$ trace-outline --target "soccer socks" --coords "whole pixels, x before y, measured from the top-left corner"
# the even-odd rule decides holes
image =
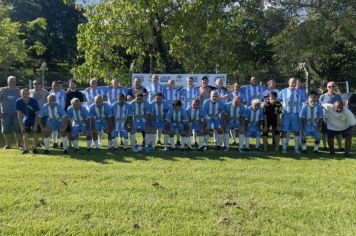
[[[136,144],[135,134],[134,136],[134,134],[130,134],[130,139],[132,148],[134,148]]]
[[[92,140],[87,140],[87,147],[85,148],[90,149],[91,148]]]
[[[180,148],[183,149],[185,147],[186,137],[183,137],[182,135]]]
[[[150,134],[146,133],[145,138],[145,148],[148,148],[149,144],[151,139]]]
[[[62,139],[63,149],[64,150],[68,150],[68,140],[67,136],[60,138]]]
[[[256,147],[255,145],[256,149],[260,147],[260,137],[256,137]]]
[[[229,136],[230,134],[229,133],[225,133],[224,136],[224,144],[225,148],[229,148]]]
[[[112,147],[112,141],[110,140],[108,140],[108,149],[111,149]]]
[[[295,150],[298,150],[299,148],[299,140],[300,142],[299,136],[295,136],[294,138],[295,144]]]
[[[206,147],[207,146],[209,146],[209,135],[205,135],[204,138]]]
[[[233,142],[236,142],[236,130],[235,129],[231,129],[230,132]]]
[[[58,132],[59,131],[56,130],[52,131],[53,144],[54,143],[58,143]]]
[[[176,148],[174,140],[174,136],[172,137],[170,137],[171,146],[172,148]]]
[[[243,148],[244,144],[245,136],[242,134],[240,134],[239,137],[239,149],[241,150]]]
[[[94,140],[95,147],[98,149],[100,148],[100,145],[98,140]]]
[[[116,149],[117,147],[117,141],[116,137],[115,137],[111,139],[111,146]]]
[[[202,148],[204,141],[204,136],[199,136],[199,148]]]
[[[49,136],[48,138],[44,138],[43,140],[45,148],[45,150],[49,150],[50,140]]]
[[[286,150],[287,148],[287,138],[282,138],[282,146],[283,150]]]
[[[245,137],[245,140],[246,148],[249,149],[250,139],[249,137]]]
[[[162,130],[160,127],[157,131],[158,137],[159,142],[161,139],[162,134]],[[155,143],[155,140],[154,141]]]
[[[192,148],[191,141],[191,137],[189,136],[187,137],[186,138],[186,143],[189,148]]]
[[[217,134],[217,145],[220,146],[222,145],[224,134]]]
[[[168,146],[168,140],[169,138],[167,134],[164,134],[164,148],[167,148]]]
[[[150,134],[151,138],[151,144],[152,148],[155,148],[156,142],[156,136],[153,132],[153,134]],[[159,140],[160,140],[160,136],[159,136]],[[157,134],[159,135],[160,135],[161,134]]]
[[[75,149],[79,149],[78,140],[72,140],[72,143]]]

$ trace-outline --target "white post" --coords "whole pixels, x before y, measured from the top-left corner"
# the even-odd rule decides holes
[[[346,93],[347,93],[351,92],[349,90],[349,82],[348,81],[344,82],[346,83]]]
[[[29,87],[28,85],[29,89],[32,89],[32,80],[30,78],[29,83]]]

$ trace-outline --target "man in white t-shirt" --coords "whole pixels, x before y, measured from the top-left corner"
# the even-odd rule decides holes
[[[345,137],[345,154],[344,152],[345,157],[351,157],[350,151],[352,144],[352,127],[356,124],[356,120],[354,115],[348,108],[344,108],[342,102],[337,101],[333,104],[326,104],[321,105],[325,108],[325,113],[329,119],[326,121],[327,127],[328,143],[331,155],[335,155],[334,143],[334,139],[335,135],[341,134],[344,139]]]

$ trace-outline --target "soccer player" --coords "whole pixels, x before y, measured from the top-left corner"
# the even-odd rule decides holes
[[[143,136],[145,140],[145,146],[148,150],[148,146],[151,140],[150,139],[150,135],[145,135],[147,130],[146,120],[151,113],[151,108],[150,104],[146,101],[144,99],[144,95],[141,93],[136,95],[136,99],[131,102],[131,113],[129,117],[129,121],[132,123],[127,125],[129,129],[130,133],[130,138],[133,152],[134,151],[138,151],[142,148],[141,147],[136,145],[136,135],[135,137],[136,132],[142,132]]]
[[[45,154],[49,154],[50,136],[53,131],[56,131],[61,134],[63,146],[63,153],[66,154],[68,153],[68,144],[67,140],[66,131],[67,117],[62,105],[56,103],[56,99],[55,95],[51,94],[47,98],[47,102],[42,108],[38,116],[38,122],[40,126],[44,140]]]
[[[159,92],[159,93],[156,94],[156,98],[154,102],[151,105],[153,118],[154,126],[154,131],[151,135],[152,142],[154,143],[156,138],[156,131],[158,134],[158,144],[160,144],[160,135],[161,135],[164,128],[165,120],[165,116],[169,109],[172,105],[165,101],[163,101],[163,94]],[[164,147],[166,150],[168,143],[168,135],[165,131],[164,136]]]
[[[186,87],[181,89],[180,92],[180,98],[183,102],[186,109],[192,105],[192,101],[197,98],[198,98],[199,95],[197,90],[194,86],[194,80],[191,76],[186,79]]]
[[[257,99],[258,99],[261,101],[263,98],[263,91],[265,90],[264,86],[259,85],[257,80],[256,77],[252,76],[250,80],[250,85],[246,86],[244,89],[247,102],[247,106],[251,106],[251,104],[252,100]]]
[[[164,89],[163,94],[164,99],[171,107],[173,103],[173,101],[178,100],[179,100],[180,96],[180,92],[179,91],[175,86],[175,81],[173,79],[169,79],[167,84],[168,86],[168,87]]]
[[[287,137],[287,132],[294,132],[295,149],[295,153],[299,154],[299,143],[300,123],[299,112],[301,109],[300,104],[305,103],[304,96],[297,91],[296,86],[296,79],[292,77],[288,82],[289,87],[284,89],[280,91],[277,98],[282,103],[283,109],[281,121],[282,121],[282,152],[285,153],[287,152],[287,144],[288,146]]]
[[[222,140],[223,136],[223,128],[221,125],[221,113],[223,113],[225,109],[224,104],[224,103],[219,100],[218,94],[216,91],[212,91],[210,95],[210,99],[205,100],[203,104],[203,107],[208,116],[208,129],[213,131],[216,137],[216,146],[217,150],[221,149]],[[205,142],[208,146],[209,135],[207,133],[205,136]]]
[[[228,102],[229,102],[233,101],[234,97],[239,97],[241,103],[245,103],[246,102],[246,98],[244,90],[242,89],[240,84],[239,82],[235,82],[233,86],[233,90],[229,91],[228,96]]]
[[[170,126],[169,132],[171,147],[172,151],[174,151],[176,147],[174,141],[174,136],[175,132],[181,133],[180,134],[182,138],[180,148],[182,151],[187,143],[188,149],[192,149],[191,145],[187,139],[189,131],[189,121],[185,110],[181,101],[177,100],[173,102],[173,106],[169,111],[166,117],[166,121],[168,121]]]
[[[145,99],[147,98],[147,89],[143,86],[142,85],[141,79],[137,78],[135,78],[134,81],[134,86],[128,90],[127,95],[127,100],[130,101],[134,100],[137,96],[138,94],[142,94]]]
[[[201,80],[201,86],[200,86],[197,88],[199,97],[200,99],[203,103],[210,98],[211,92],[213,91],[213,87],[209,86],[209,80],[207,76],[203,76]]]
[[[277,100],[277,93],[275,92],[271,92],[268,97],[269,98],[265,98],[265,100],[263,108],[264,113],[263,134],[263,143],[264,149],[263,147],[264,152],[267,152],[268,146],[268,134],[270,129],[272,128],[272,136],[274,147],[274,151],[277,152],[279,151],[280,136],[281,128],[281,123],[280,116],[282,113],[282,104],[278,101]]]
[[[275,92],[277,95],[279,92],[279,91],[276,87],[276,81],[273,79],[272,79],[267,82],[267,87],[263,92],[263,98],[264,100],[268,99],[271,92]]]
[[[71,106],[68,107],[67,112],[68,124],[71,124],[72,127],[71,136],[72,143],[75,151],[79,151],[79,146],[78,142],[79,136],[82,133],[86,134],[87,145],[86,148],[89,152],[91,148],[91,142],[92,138],[91,135],[92,125],[92,121],[88,111],[85,106],[81,104],[81,102],[79,98],[73,98],[71,101]]]
[[[18,148],[21,148],[21,141],[22,137],[21,130],[17,116],[16,105],[16,100],[21,97],[20,90],[16,85],[16,77],[10,75],[7,79],[8,86],[0,89],[0,98],[1,108],[0,115],[2,128],[2,132],[4,135],[5,145],[4,149],[10,149],[11,137],[11,133],[14,132]]]
[[[158,92],[163,93],[164,89],[164,86],[159,84],[159,78],[157,74],[153,74],[151,78],[151,83],[148,87],[147,92],[148,90],[148,102],[151,103],[155,100],[155,97]]]
[[[233,99],[233,101],[226,104],[227,113],[229,114],[230,122],[230,127],[231,135],[233,140],[233,144],[236,144],[236,131],[238,132],[239,138],[239,151],[241,152],[243,148],[244,144],[245,134],[244,136],[245,130],[245,124],[246,110],[245,106],[241,103],[241,101],[240,97],[236,96]]]
[[[228,98],[228,91],[224,86],[223,88],[223,84],[222,79],[217,79],[215,82],[216,87],[215,90],[218,94],[219,95],[219,99],[224,102],[227,102]]]
[[[53,94],[56,98],[56,103],[60,105],[64,109],[65,109],[66,97],[66,93],[62,88],[62,82],[60,81],[56,81],[52,82],[52,89],[49,94]],[[53,130],[52,134],[53,142],[53,148],[58,148],[58,140],[57,142],[58,134],[58,130]],[[68,126],[65,123],[66,127]]]
[[[317,96],[315,95],[310,95],[308,99],[308,104],[304,104],[300,113],[301,125],[301,131],[302,139],[301,137],[302,147],[302,151],[305,152],[307,151],[306,143],[306,139],[309,135],[315,138],[315,140],[314,153],[318,153],[319,149],[321,134],[320,134],[322,122],[323,114],[323,109],[321,105],[317,103]]]
[[[37,132],[38,134],[37,126],[38,128],[37,121],[37,116],[40,109],[38,103],[36,99],[30,97],[30,92],[27,88],[21,90],[21,98],[17,99],[16,103],[16,107],[18,118],[19,123],[23,134],[24,148],[21,154],[25,154],[29,153],[29,135],[32,131],[34,132],[33,147],[33,153],[36,154],[39,152],[36,149],[38,145],[38,139]]]
[[[118,97],[118,101],[113,104],[112,103],[111,109],[113,117],[113,120],[114,128],[111,132],[111,139],[112,147],[117,150],[117,142],[116,138],[119,137],[123,139],[124,151],[127,151],[128,145],[128,133],[126,129],[125,128],[125,124],[127,121],[127,119],[131,113],[131,107],[129,103],[126,100],[125,94],[121,93]]]
[[[259,99],[255,99],[253,100],[252,101],[252,105],[246,109],[246,119],[245,117],[246,123],[246,140],[245,138],[246,148],[248,152],[249,150],[249,144],[250,138],[251,136],[256,138],[256,141],[255,150],[258,151],[260,150],[260,145],[261,129],[263,122],[264,118],[262,105],[261,107],[260,105],[260,101]]]
[[[337,101],[342,102],[342,99],[340,95],[335,92],[336,85],[334,81],[329,81],[327,84],[327,92],[321,95],[319,99],[319,103],[322,105],[327,104],[333,104]],[[323,145],[326,150],[327,147],[327,126],[326,124],[328,119],[326,113],[324,113],[322,128],[321,133],[322,133],[322,137]],[[339,147],[340,152],[342,149],[342,140],[340,135],[336,135],[336,139]]]
[[[33,82],[33,86],[34,88],[29,90],[30,92],[30,97],[31,97],[37,100],[39,107],[42,107],[46,102],[47,104],[47,98],[49,94],[50,93],[46,90],[42,88],[42,84],[40,80],[34,80]]]
[[[191,143],[191,138],[190,138],[193,134],[193,130],[197,135],[199,138],[199,144],[198,148],[200,152],[205,150],[203,143],[204,145],[204,137],[207,130],[207,121],[208,117],[205,111],[200,104],[200,100],[198,99],[194,99],[192,103],[192,106],[187,109],[187,116],[189,120],[190,130],[189,135],[191,135],[187,137],[187,142],[189,147]]]
[[[102,131],[104,131],[108,136],[108,146],[109,150],[112,147],[111,142],[112,116],[111,108],[110,107],[107,103],[103,102],[103,99],[101,95],[97,95],[94,99],[94,103],[90,106],[89,113],[92,118],[93,118],[94,122],[94,126],[92,131],[92,135],[94,142],[95,145],[97,149],[100,149],[100,145],[98,139],[98,133]]]
[[[68,81],[68,89],[66,94],[65,111],[67,111],[68,107],[72,105],[72,103],[71,103],[74,98],[78,98],[81,103],[85,102],[84,101],[84,97],[83,93],[78,90],[77,89],[77,82],[74,80],[72,79]]]
[[[106,91],[105,86],[99,87],[98,88],[97,80],[95,79],[91,79],[89,83],[89,87],[84,91],[84,94],[86,99],[88,110],[94,102],[96,96],[102,96],[104,95]]]

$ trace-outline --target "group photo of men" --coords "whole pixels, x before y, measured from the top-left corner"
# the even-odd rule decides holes
[[[320,146],[331,155],[335,155],[336,151],[340,151],[347,157],[351,157],[352,135],[352,128],[356,123],[355,116],[343,103],[340,95],[335,92],[336,85],[332,80],[327,83],[326,92],[320,95],[314,91],[307,93],[301,81],[293,77],[289,78],[287,87],[278,89],[274,80],[270,80],[264,85],[255,77],[251,77],[249,84],[232,83],[230,90],[223,86],[222,80],[218,78],[212,86],[207,76],[203,76],[198,84],[194,84],[194,77],[187,77],[183,88],[178,88],[172,79],[165,84],[160,83],[159,75],[153,74],[149,86],[144,87],[139,78],[134,78],[132,88],[122,87],[118,79],[113,79],[109,85],[99,86],[97,79],[91,79],[87,88],[79,92],[76,80],[69,80],[67,88],[63,88],[63,81],[54,81],[49,91],[43,88],[40,80],[33,81],[33,88],[17,88],[15,76],[7,77],[7,86],[0,89],[1,115],[2,132],[4,136],[4,150],[11,148],[11,141],[14,133],[17,146],[23,154],[32,153],[37,154],[41,148],[44,154],[50,154],[52,149],[61,148],[66,155],[72,149],[75,153],[83,147],[88,151],[95,149],[126,150],[152,152],[159,150],[167,151],[184,150],[197,150],[202,152],[212,149],[219,151],[229,151],[231,146],[236,146],[236,152],[247,152],[251,150],[262,152],[281,152],[285,154],[291,148],[296,154],[310,152],[319,153]],[[313,147],[308,150],[307,139],[313,140]],[[292,134],[295,147],[289,148]],[[337,140],[338,148],[335,148],[334,140]],[[249,142],[254,139],[253,145]],[[142,142],[138,141],[142,136]]]

